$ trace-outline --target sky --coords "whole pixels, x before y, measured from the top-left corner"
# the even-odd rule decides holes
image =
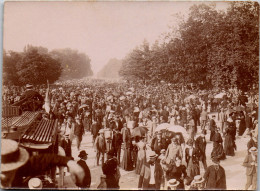
[[[169,26],[176,25],[176,19],[173,15],[179,13],[187,15],[189,9],[195,2],[113,2],[103,2],[91,1],[79,2],[65,1],[63,2],[5,2],[4,9],[4,16],[3,47],[5,50],[22,51],[25,45],[42,46],[48,48],[48,50],[68,48],[75,49],[88,55],[91,60],[92,69],[95,74],[102,69],[105,64],[112,58],[122,59],[133,49],[137,46],[141,45],[145,38],[152,45],[155,40],[159,39],[162,34],[169,31]],[[219,3],[218,7],[225,7],[226,3]]]

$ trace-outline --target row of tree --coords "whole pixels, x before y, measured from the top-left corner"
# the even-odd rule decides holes
[[[49,80],[50,84],[60,79],[75,79],[93,75],[91,68],[90,61],[89,57],[83,53],[78,53],[78,50],[64,49],[54,50],[49,52],[47,48],[41,47],[35,47],[30,45],[26,45],[23,52],[18,52],[10,51],[8,52],[4,51],[3,58],[3,83],[11,85],[23,85],[28,83],[37,84],[45,84]]]
[[[243,2],[229,2],[229,6],[226,11],[216,9],[216,5],[213,3],[209,5],[203,4],[191,6],[188,18],[180,17],[178,27],[173,28],[170,33],[166,34],[162,43],[155,42],[151,47],[145,40],[144,43],[130,52],[123,61],[119,74],[125,79],[130,80],[141,80],[147,82],[158,82],[163,81],[172,83],[185,85],[191,83],[209,88],[215,87],[226,88],[231,86],[246,90],[254,85],[258,84],[259,56],[259,3],[251,1],[245,1]]]

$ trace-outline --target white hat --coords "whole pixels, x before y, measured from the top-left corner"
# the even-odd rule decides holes
[[[257,152],[257,148],[255,147],[251,147],[249,150],[249,152]]]
[[[200,183],[204,182],[204,178],[200,175],[198,175],[194,177],[194,183]]]
[[[32,88],[34,86],[31,84],[26,84],[26,88]]]
[[[11,171],[19,168],[25,164],[28,161],[29,157],[29,153],[23,148],[19,147],[17,142],[13,140],[9,139],[2,139],[1,142],[1,171],[4,172]]]
[[[31,189],[42,189],[43,185],[42,186],[42,181],[38,178],[31,178],[28,183],[28,187]]]
[[[170,179],[167,183],[167,187],[175,187],[179,185],[179,181],[178,181],[175,179]]]

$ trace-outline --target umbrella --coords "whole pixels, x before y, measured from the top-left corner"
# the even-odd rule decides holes
[[[80,109],[87,107],[89,106],[86,104],[81,105],[79,108]]]
[[[215,94],[214,98],[218,98],[219,99],[223,98],[224,95],[226,95],[226,93],[220,93],[216,95]]]
[[[186,96],[185,100],[190,99],[195,99],[197,97],[195,95],[191,95],[187,97]]]
[[[122,96],[118,99],[123,100],[125,99],[125,96]]]
[[[133,93],[129,91],[124,94],[128,95],[132,95]]]
[[[137,136],[141,137],[146,135],[146,133],[148,130],[146,127],[141,126],[134,128],[132,131],[132,137],[136,137]]]
[[[155,128],[155,132],[157,132],[161,130],[164,130],[171,126],[169,123],[163,123],[159,125],[158,125],[156,129]]]
[[[187,137],[188,135],[188,134],[185,128],[181,126],[177,125],[174,125],[169,127],[168,126],[167,130],[170,131],[177,133],[182,133],[183,136]]]

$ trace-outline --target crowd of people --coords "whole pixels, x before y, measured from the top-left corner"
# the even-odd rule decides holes
[[[74,139],[79,153],[80,160],[78,164],[85,170],[85,178],[83,183],[76,185],[81,188],[89,188],[91,184],[91,172],[86,164],[87,156],[87,151],[81,149],[82,137],[91,132],[96,153],[96,165],[101,165],[103,173],[101,177],[99,188],[114,189],[119,189],[120,172],[119,167],[128,172],[134,170],[139,176],[139,182],[136,188],[149,189],[226,189],[226,177],[225,170],[220,164],[220,160],[225,160],[227,156],[234,157],[236,152],[236,139],[240,136],[249,136],[248,153],[243,164],[247,169],[247,183],[244,189],[248,189],[252,184],[252,189],[256,189],[257,161],[258,113],[258,92],[243,92],[236,89],[220,90],[201,90],[176,87],[171,84],[163,83],[159,85],[145,85],[138,83],[116,82],[110,83],[97,80],[72,80],[52,85],[49,90],[50,108],[47,117],[58,120],[60,138],[59,145],[64,149],[66,156],[73,160],[71,146]],[[21,104],[22,108],[32,110],[36,108],[24,102],[24,91],[17,87],[3,87],[2,104],[13,105]],[[38,101],[46,100],[46,86],[37,86],[33,89],[43,98],[38,98]],[[185,129],[185,134],[167,130],[170,125]],[[213,143],[213,149],[210,156],[206,156],[206,148],[209,141]],[[211,158],[214,165],[207,166],[206,158]],[[169,124],[159,130],[158,125]],[[210,140],[205,139],[209,133]]]

